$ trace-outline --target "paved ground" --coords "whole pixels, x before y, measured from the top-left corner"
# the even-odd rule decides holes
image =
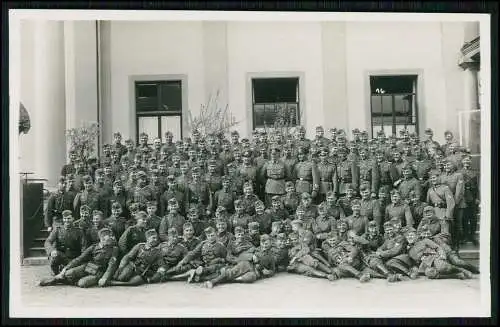
[[[373,280],[366,284],[361,284],[356,280],[342,280],[334,282],[284,273],[267,280],[263,280],[251,285],[227,284],[209,290],[196,284],[187,284],[183,282],[174,282],[158,285],[148,285],[132,288],[79,289],[71,286],[40,287],[36,286],[36,281],[48,275],[48,267],[40,266],[27,266],[21,268],[21,302],[23,306],[31,308],[32,312],[41,313],[49,309],[56,316],[68,316],[76,309],[84,315],[89,314],[101,315],[103,308],[108,308],[111,316],[119,313],[137,317],[137,312],[131,313],[134,307],[144,314],[162,314],[166,316],[192,315],[207,316],[235,315],[256,316],[342,316],[355,314],[365,316],[381,315],[389,309],[395,314],[406,316],[437,314],[441,316],[477,316],[481,306],[479,277],[469,280],[428,280],[424,278],[413,281],[389,284],[384,280]],[[59,315],[49,308],[57,308]]]

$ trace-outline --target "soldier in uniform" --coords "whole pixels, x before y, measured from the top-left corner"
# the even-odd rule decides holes
[[[156,213],[157,213],[157,202],[155,201],[148,201],[146,204],[147,220],[147,224],[146,228],[149,230],[150,229],[154,229],[158,232],[159,232],[159,228],[162,220]]]
[[[295,187],[293,182],[289,181],[285,183],[285,190],[286,194],[282,197],[282,202],[289,215],[294,215],[297,208],[300,203],[300,195],[295,191]]]
[[[266,208],[263,202],[260,200],[255,202],[255,216],[251,217],[250,222],[257,222],[259,227],[258,232],[260,234],[267,234],[271,233],[271,226],[273,219],[280,219],[280,216],[276,217],[269,211],[265,211]]]
[[[94,190],[98,192],[101,203],[99,205],[98,209],[109,215],[110,209],[108,206],[110,198],[113,194],[113,189],[112,185],[106,184],[105,177],[103,169],[98,168],[95,172],[95,177]]]
[[[372,197],[375,197],[378,191],[379,185],[379,171],[376,166],[374,159],[368,158],[368,150],[364,147],[359,150],[359,160],[358,162],[360,183],[368,183],[371,191]]]
[[[428,233],[428,237],[432,237],[438,235],[445,236],[446,231],[441,232],[442,222],[437,216],[436,218],[434,207],[428,205],[423,208],[423,216],[421,222],[417,226],[417,232],[420,236],[424,231]],[[448,235],[446,235],[446,238],[449,239]],[[441,239],[445,239],[442,236]]]
[[[48,237],[45,241],[44,246],[49,259],[49,265],[54,275],[57,275],[66,264],[71,260],[79,256],[86,246],[86,240],[81,229],[74,225],[74,219],[70,210],[64,210],[62,213],[62,225],[55,226],[51,231]]]
[[[110,286],[136,286],[149,283],[159,282],[165,273],[166,270],[163,259],[162,252],[158,246],[159,244],[159,239],[156,230],[152,229],[145,232],[146,242],[136,244],[121,260],[117,270],[114,275],[116,280],[110,282]]]
[[[139,211],[135,216],[136,224],[127,228],[119,239],[118,244],[121,253],[124,254],[128,253],[136,244],[146,241],[145,234],[147,223],[147,213],[143,211]]]
[[[91,245],[99,242],[99,231],[103,228],[109,228],[109,226],[105,223],[104,218],[103,212],[98,210],[94,210],[92,213],[92,220],[91,224],[87,228],[83,230],[86,240],[87,245]]]
[[[182,192],[186,192],[191,181],[191,176],[190,169],[188,161],[181,161],[180,166],[180,174],[176,179],[177,184]]]
[[[320,179],[319,190],[318,195],[316,199],[316,203],[320,203],[324,201],[328,192],[333,191],[333,186],[335,181],[334,178],[336,167],[329,162],[328,158],[329,154],[327,148],[323,147],[319,153],[319,161],[317,165],[319,175]]]
[[[424,141],[422,142],[423,146],[423,147],[427,149],[427,151],[431,152],[433,148],[435,149],[440,148],[440,147],[439,143],[433,140],[433,133],[432,129],[428,128],[424,130]]]
[[[356,199],[351,202],[352,215],[345,218],[347,220],[349,229],[354,232],[359,236],[360,236],[367,232],[368,223],[369,221],[366,216],[361,216],[361,204],[360,200]]]
[[[234,265],[238,264],[238,262],[251,260],[253,254],[255,250],[255,247],[252,243],[249,236],[245,232],[245,228],[237,225],[234,229],[234,239],[230,240],[226,248],[227,252],[226,260],[229,265]]]
[[[245,209],[245,208],[244,204],[242,200],[239,199],[234,202],[235,212],[232,216],[229,223],[230,227],[230,230],[233,230],[236,226],[240,226],[241,227],[246,228],[249,222],[252,221],[252,217]],[[256,202],[261,200],[259,200],[257,198]]]
[[[445,161],[444,172],[440,177],[441,182],[445,185],[447,185],[454,196],[455,206],[453,214],[452,235],[453,246],[454,250],[458,250],[458,248],[464,239],[463,234],[463,213],[466,206],[464,198],[464,192],[465,190],[463,174],[456,170],[454,162],[448,160]]]
[[[58,187],[57,191],[51,194],[48,199],[44,222],[45,226],[48,230],[50,232],[56,224],[62,224],[62,212],[65,210],[72,210],[72,202],[70,203],[65,202],[64,194],[66,193],[66,186],[64,177],[60,177],[58,183]]]
[[[417,197],[421,199],[421,183],[414,176],[412,167],[408,163],[402,167],[402,174],[401,178],[396,181],[393,185],[400,191],[401,197],[404,201],[409,202],[409,194],[411,191],[415,192]]]
[[[188,283],[195,281],[201,281],[202,277],[206,276],[209,277],[220,270],[220,268],[224,267],[226,264],[227,251],[225,246],[217,240],[216,230],[212,227],[207,227],[205,230],[205,234],[206,240],[202,241],[194,250],[189,252],[175,267],[180,267],[185,265],[196,259],[201,259],[201,264],[196,269],[192,269],[185,273],[171,277],[173,279],[178,280],[187,279]]]
[[[298,207],[297,210],[301,209],[304,213],[304,217],[303,218],[306,225],[310,226],[317,216],[318,215],[317,206],[312,203],[312,198],[310,194],[306,192],[305,192],[301,194],[301,202]]]
[[[452,226],[454,217],[455,199],[450,189],[447,185],[441,183],[440,178],[441,173],[436,170],[432,170],[429,175],[430,175],[430,186],[428,190],[427,195],[426,202],[430,205],[434,206],[436,215],[439,219],[443,221],[444,226],[443,231],[448,234],[452,234],[451,231]],[[453,239],[454,235],[451,235]]]
[[[76,150],[72,149],[69,152],[69,163],[64,165],[61,170],[61,176],[65,177],[66,175],[75,173],[75,162],[79,161],[78,160]]]
[[[374,221],[379,229],[382,224],[383,216],[379,207],[379,203],[374,199],[370,198],[370,190],[367,184],[360,187],[360,193],[361,197],[360,204],[361,208],[360,215],[367,218],[369,222],[370,221]]]
[[[127,157],[130,162],[131,162],[134,160],[136,152],[137,152],[134,146],[134,142],[130,139],[126,139],[128,140],[125,140],[125,145],[127,152],[121,157]]]
[[[378,171],[378,175],[380,178],[380,186],[386,186],[392,189],[394,182],[398,180],[398,176],[397,171],[390,161],[388,161],[386,156],[383,150],[379,149],[376,154],[376,159],[377,161],[376,166]]]
[[[184,215],[185,211],[185,195],[180,186],[178,185],[174,175],[168,175],[167,178],[167,190],[161,195],[160,200],[160,213],[159,211],[160,216],[166,215],[168,212],[168,204],[171,199],[176,199],[179,206],[179,212]]]
[[[168,230],[172,229],[172,228],[176,229],[178,234],[182,234],[183,228],[186,221],[185,217],[179,213],[179,206],[177,200],[174,198],[170,198],[168,201],[168,213],[162,218],[159,227],[159,234],[160,240],[164,242],[167,241],[168,236],[167,235]]]
[[[351,205],[353,200],[357,198],[356,195],[354,186],[349,183],[345,185],[345,195],[341,197],[337,200],[337,204],[341,207],[345,215],[346,216],[350,216],[352,213]]]
[[[138,171],[136,175],[137,179],[137,183],[129,193],[129,202],[135,202],[145,204],[149,201],[155,200],[155,196],[149,187],[147,187],[147,174],[143,171]]]
[[[415,173],[416,177],[420,182],[421,186],[422,198],[423,199],[427,193],[429,173],[432,167],[432,162],[426,158],[423,150],[420,145],[415,145],[413,149],[414,157],[415,155],[415,159],[411,164]]]
[[[277,221],[281,221],[286,220],[289,216],[289,212],[285,208],[282,202],[282,196],[281,196],[276,195],[272,197],[271,202],[271,207],[267,209],[266,208],[266,212],[271,218],[271,222]],[[264,232],[261,234],[268,234],[271,232],[267,231],[269,232]]]
[[[463,226],[464,238],[468,241],[478,244],[477,240],[475,239],[475,235],[477,227],[477,210],[480,202],[479,199],[479,173],[475,170],[471,168],[471,158],[468,154],[463,156],[462,163],[463,168],[459,171],[463,175],[464,183],[464,196],[465,208],[463,208]]]
[[[217,171],[217,162],[212,159],[208,161],[208,170],[206,175],[205,176],[205,181],[208,185],[211,195],[212,199],[216,192],[222,188],[222,180],[221,176]],[[209,211],[211,208],[210,206]]]
[[[226,208],[228,212],[233,213],[234,211],[234,202],[237,198],[236,192],[231,189],[231,180],[229,176],[222,176],[222,188],[216,191],[214,194],[210,208],[210,212],[215,212],[216,208],[222,206]]]
[[[61,271],[59,274],[52,278],[41,282],[40,286],[54,285],[60,283],[75,284],[79,287],[83,288],[87,288],[95,286],[103,287],[108,286],[111,279],[116,269],[119,251],[111,229],[104,228],[98,232],[100,241],[90,246],[79,256],[70,261]]]
[[[421,201],[421,195],[420,195],[413,190],[409,192],[408,201],[414,222],[415,222],[414,226],[418,226],[421,221],[423,217],[423,210],[428,204],[425,202]]]
[[[444,133],[445,142],[440,148],[443,152],[445,156],[448,156],[450,154],[448,150],[450,145],[453,143],[455,143],[453,135],[451,131],[447,130]]]
[[[385,210],[385,221],[389,221],[393,218],[397,218],[405,222],[404,226],[412,227],[414,226],[414,222],[409,205],[402,201],[400,191],[394,188],[391,192],[391,204],[388,205]]]
[[[345,150],[339,148],[339,159],[340,161],[336,167],[334,179],[334,192],[336,193],[337,197],[341,197],[347,193],[346,188],[347,184],[351,184],[354,190],[357,190],[359,183],[359,175],[358,168],[355,161],[349,161],[346,156],[347,154]]]
[[[315,162],[307,159],[307,153],[308,151],[306,147],[299,147],[298,154],[298,161],[294,168],[293,175],[297,178],[295,186],[295,191],[300,194],[306,192],[312,195],[314,199],[316,197],[319,190],[319,173]]]
[[[115,239],[119,239],[127,227],[131,226],[131,221],[130,221],[122,215],[122,205],[118,202],[113,202],[111,206],[111,215],[109,218],[105,219],[104,224],[108,226],[112,229],[113,233],[114,233]]]
[[[173,135],[171,131],[168,131],[164,134],[165,138],[165,142],[162,146],[161,149],[162,153],[164,150],[169,155],[167,156],[172,156],[176,151],[176,147],[174,142],[173,141]]]
[[[255,190],[258,185],[257,184],[257,167],[253,165],[252,164],[251,160],[252,160],[250,151],[244,151],[242,157],[243,161],[241,166],[240,166],[238,171],[240,176],[242,177],[245,182],[251,182],[254,190]]]
[[[200,169],[197,167],[193,167],[191,171],[192,179],[188,186],[185,193],[186,197],[185,204],[189,207],[194,204],[194,205],[198,206],[200,212],[208,216],[210,213],[209,206],[212,201],[211,194],[208,184],[200,179]]]
[[[306,133],[305,127],[303,126],[298,127],[296,144],[298,148],[304,148],[306,153],[310,151],[309,150],[311,146],[311,141],[305,137]]]
[[[98,192],[94,188],[92,180],[90,176],[86,174],[83,179],[84,190],[78,193],[75,197],[73,207],[74,205],[74,210],[75,214],[79,214],[81,205],[87,205],[92,210],[97,210],[101,208],[102,202]]]
[[[152,152],[152,148],[149,146],[148,141],[148,135],[144,132],[139,135],[139,144],[137,148],[137,151],[141,153],[147,152],[145,153],[150,153]]]
[[[314,233],[316,240],[316,246],[320,248],[322,243],[322,242],[326,240],[330,232],[336,231],[337,227],[337,222],[335,218],[328,215],[328,212],[326,202],[324,202],[318,206],[318,215],[312,223],[312,232]]]
[[[176,228],[171,228],[168,232],[168,236],[166,241],[160,243],[159,248],[161,252],[163,259],[164,266],[166,270],[164,274],[160,274],[160,276],[154,276],[153,280],[154,279],[159,279],[162,281],[168,280],[168,273],[172,273],[171,269],[175,267],[185,256],[188,252],[188,248],[186,248],[183,238],[180,238]],[[192,234],[188,242],[192,247],[193,242],[196,238]],[[194,249],[195,245],[191,250]]]
[[[314,142],[320,147],[327,147],[331,141],[324,137],[324,128],[321,126],[316,126],[315,132],[316,130]]]
[[[278,147],[274,146],[271,149],[271,160],[270,160],[264,164],[260,171],[262,181],[265,181],[265,202],[268,207],[271,205],[271,198],[276,195],[280,196],[285,194],[285,181],[287,178],[287,170],[285,165],[279,158],[280,151]]]

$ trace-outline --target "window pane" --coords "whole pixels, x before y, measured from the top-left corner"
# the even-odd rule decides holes
[[[371,103],[372,109],[372,116],[376,117],[379,116],[392,116],[392,96],[390,95],[372,95],[372,99]]]
[[[265,111],[264,105],[260,104],[256,104],[253,106],[254,114],[254,124],[256,127],[259,126],[263,126],[264,122],[263,124],[264,109]]]
[[[149,83],[136,83],[136,108],[137,112],[143,112],[154,111],[158,110],[158,88],[157,84]]]
[[[289,103],[287,106],[287,111],[285,117],[285,123],[294,126],[298,125],[298,122],[300,118],[300,114],[298,111],[298,104],[296,103]]]
[[[403,93],[412,93],[416,82],[417,76],[415,75],[401,75],[397,76],[371,76],[370,79],[371,94],[381,94],[382,92],[386,94]]]
[[[161,118],[162,138],[162,142],[166,142],[165,135],[166,132],[169,131],[173,134],[173,141],[181,140],[181,125],[182,123],[181,116],[162,116]]]
[[[181,81],[167,81],[161,83],[160,87],[161,101],[160,100],[161,106],[160,110],[171,111],[182,111],[182,92]]]
[[[298,98],[298,78],[263,78],[261,79],[254,79],[252,80],[254,103],[263,103],[286,102],[296,102]]]
[[[148,142],[152,144],[153,139],[159,136],[158,125],[158,117],[138,117],[138,131],[139,135],[144,132],[148,135]]]

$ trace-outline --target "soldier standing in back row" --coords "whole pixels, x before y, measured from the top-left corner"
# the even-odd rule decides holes
[[[347,160],[346,156],[347,156],[346,150],[340,148],[338,152],[340,157],[340,161],[336,168],[334,182],[334,190],[337,195],[337,197],[341,197],[346,194],[346,185],[351,184],[355,192],[358,188],[359,184],[359,176],[358,169],[355,162]]]
[[[267,207],[271,207],[271,198],[277,195],[281,196],[285,194],[285,183],[286,175],[287,171],[284,163],[279,160],[280,151],[278,147],[274,146],[271,150],[271,160],[270,160],[264,164],[261,170],[261,177],[264,182],[265,180],[265,203]]]
[[[464,182],[464,198],[465,206],[463,216],[463,228],[465,240],[469,241],[475,244],[479,244],[475,237],[477,226],[477,209],[480,202],[479,197],[479,180],[480,180],[478,171],[471,168],[471,159],[470,155],[464,155],[462,161],[463,168],[459,171],[463,176]]]
[[[298,161],[294,168],[294,175],[298,179],[296,180],[295,189],[298,194],[301,194],[305,192],[312,194],[312,197],[315,198],[319,190],[319,173],[315,162],[307,159],[307,154],[308,150],[304,147],[299,147],[298,156]]]

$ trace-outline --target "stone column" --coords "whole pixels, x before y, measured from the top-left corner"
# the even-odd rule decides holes
[[[34,109],[36,113],[32,123],[36,134],[35,147],[36,158],[35,173],[37,178],[47,178],[46,186],[55,186],[62,166],[65,162],[66,139],[65,134],[66,123],[65,102],[65,83],[64,30],[62,21],[36,21],[34,35],[35,44],[34,51]]]
[[[464,102],[463,111],[479,110],[478,83],[478,75],[479,63],[471,60],[464,60],[460,65],[464,71],[463,75],[464,89]],[[462,137],[460,141],[463,145],[467,147],[471,147],[471,141],[476,142],[479,140],[471,140],[470,136],[471,128],[471,115],[463,114],[462,118]]]

